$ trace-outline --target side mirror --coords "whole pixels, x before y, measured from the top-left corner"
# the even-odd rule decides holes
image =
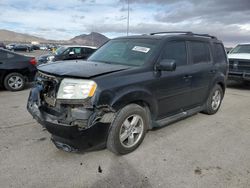
[[[75,54],[74,51],[70,51],[72,52],[69,52],[70,57],[71,56]]]
[[[164,71],[175,71],[176,69],[176,64],[175,60],[171,59],[164,59],[162,60],[161,60],[159,64],[156,66],[157,70]]]

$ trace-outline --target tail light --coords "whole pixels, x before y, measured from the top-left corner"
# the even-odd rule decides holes
[[[35,65],[37,64],[37,62],[35,58],[33,58],[30,60],[30,64]]]

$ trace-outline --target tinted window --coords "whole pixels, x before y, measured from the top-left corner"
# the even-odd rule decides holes
[[[161,57],[161,59],[168,59],[175,60],[175,61],[177,65],[178,66],[187,64],[187,60],[186,43],[183,41],[179,41],[177,42],[169,42],[165,47],[163,53]]]
[[[210,58],[209,45],[208,43],[200,42],[190,42],[190,46],[192,57],[193,63],[200,63],[209,62],[211,59]]]
[[[224,47],[223,48],[222,44],[214,44],[214,61],[217,63],[222,62],[226,62],[226,57]]]
[[[112,64],[118,64],[134,66],[141,66],[145,64],[150,58],[159,43],[159,40],[151,39],[141,39],[128,38],[124,39],[117,39],[111,40],[105,44],[94,53],[92,54],[88,60],[102,62]]]
[[[85,49],[85,53],[88,54],[92,54],[95,50],[96,49],[86,48]]]
[[[66,55],[68,55],[71,50],[72,52],[72,48],[68,48],[61,54]],[[59,53],[59,55],[60,55],[60,54]]]
[[[56,56],[57,55],[61,55],[66,49],[66,47],[62,47],[64,46],[60,47],[55,51]]]

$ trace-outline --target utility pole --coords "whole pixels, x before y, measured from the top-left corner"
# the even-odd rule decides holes
[[[92,29],[91,36],[92,46],[94,46],[93,38],[94,26],[92,24]]]
[[[128,5],[127,9],[128,8],[127,12],[128,10],[127,15],[127,37],[129,33],[129,27],[130,13],[130,9],[129,0],[127,0],[127,7]]]

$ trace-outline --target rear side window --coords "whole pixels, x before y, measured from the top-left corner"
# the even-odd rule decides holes
[[[187,58],[186,43],[183,41],[178,41],[174,42],[168,42],[164,49],[163,53],[161,57],[161,60],[166,59],[175,60],[177,66],[186,65],[187,63]]]
[[[215,63],[221,63],[226,62],[226,56],[224,48],[222,45],[223,44],[214,44],[214,59]]]
[[[82,48],[82,53],[88,55],[92,54],[95,50],[90,48]]]
[[[191,56],[194,64],[201,63],[210,62],[211,60],[209,48],[209,44],[204,42],[195,42],[194,41],[190,42],[190,44]]]

